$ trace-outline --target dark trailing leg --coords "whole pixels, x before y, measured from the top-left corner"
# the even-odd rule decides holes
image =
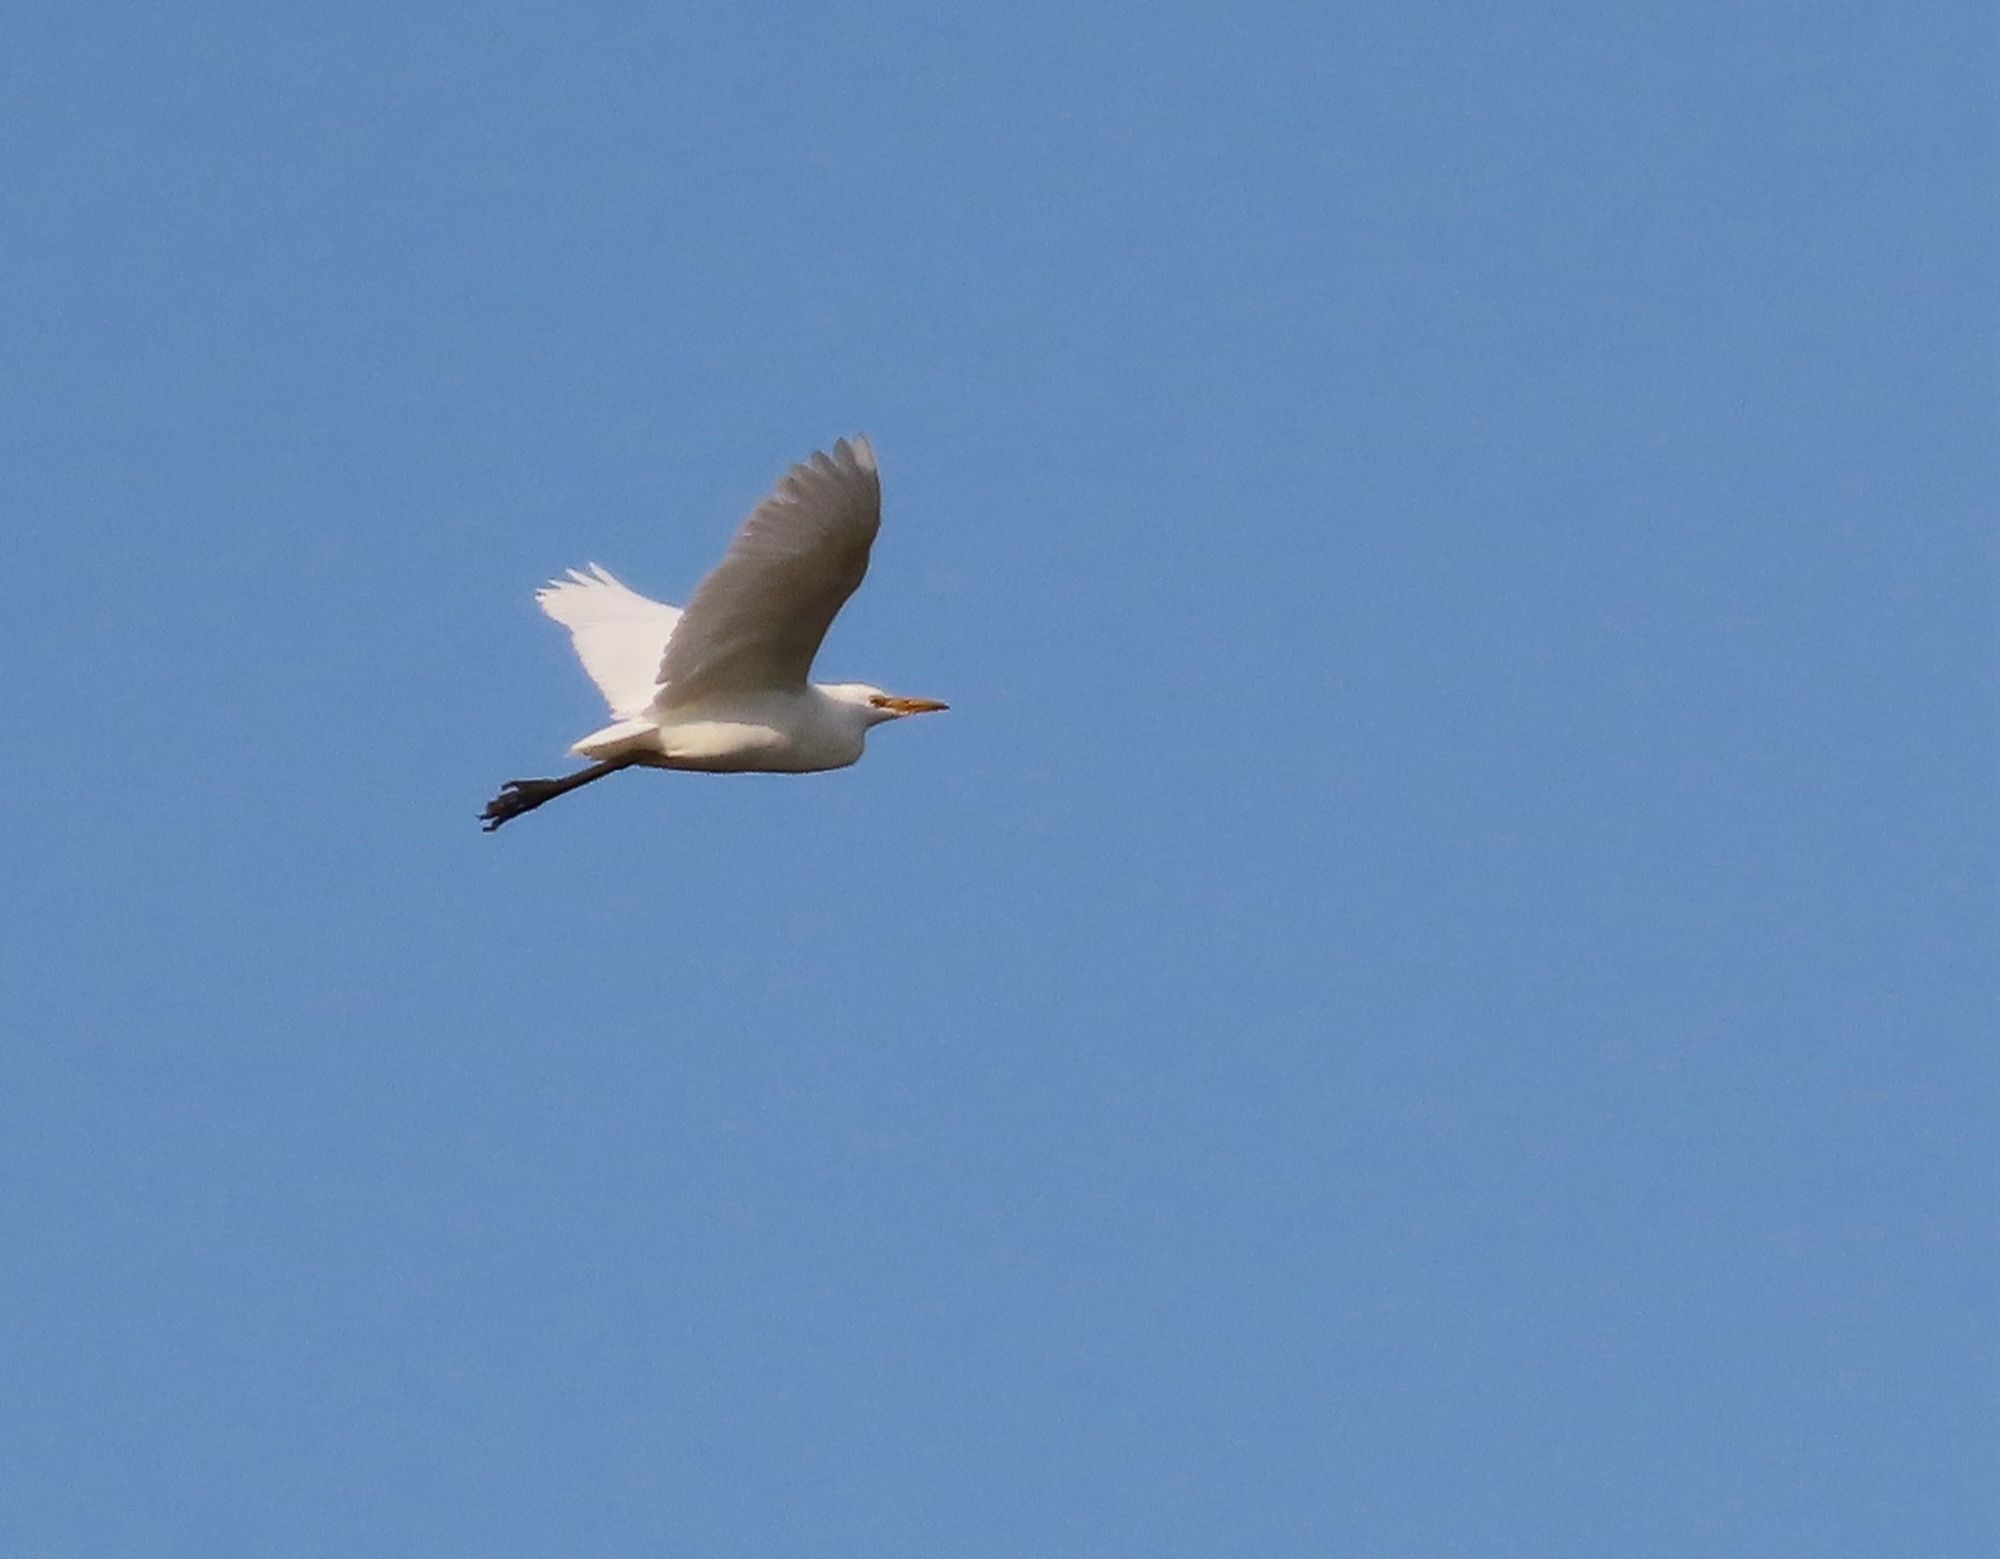
[[[560,778],[512,780],[506,783],[499,794],[488,803],[481,815],[483,831],[491,832],[506,822],[551,800],[630,765],[631,760],[609,760]]]

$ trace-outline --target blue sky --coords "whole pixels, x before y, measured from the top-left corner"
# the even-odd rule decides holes
[[[1983,1555],[1994,1541],[1993,40],[1984,6],[61,6],[26,2],[0,23],[0,446],[8,799],[0,967],[0,1548],[34,1555],[1593,1556]],[[484,837],[474,815],[502,778],[555,771],[602,710],[531,590],[586,559],[680,601],[784,464],[848,431],[876,439],[888,501],[873,575],[831,636],[820,671],[952,701],[952,714],[879,732],[861,767],[808,780],[628,774]]]

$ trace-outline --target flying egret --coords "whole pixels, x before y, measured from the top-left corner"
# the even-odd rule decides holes
[[[886,721],[947,708],[936,700],[893,696],[870,684],[809,684],[810,666],[835,616],[863,580],[880,522],[880,481],[872,448],[858,436],[793,467],[744,522],[720,564],[703,580],[685,611],[636,594],[596,564],[549,584],[536,594],[543,612],[569,630],[575,651],[608,703],[615,722],[580,739],[570,751],[594,762],[562,778],[510,780],[481,814],[486,831],[573,790],[630,766],[717,772],[813,772],[849,766],[862,757],[867,729]]]

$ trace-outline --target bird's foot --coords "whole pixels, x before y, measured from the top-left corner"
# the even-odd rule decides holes
[[[490,833],[507,821],[539,806],[561,793],[565,787],[558,781],[540,779],[510,780],[487,805],[481,815],[482,829]]]

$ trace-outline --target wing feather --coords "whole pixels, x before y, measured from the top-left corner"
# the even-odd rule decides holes
[[[537,602],[548,616],[569,630],[575,652],[604,696],[613,715],[624,720],[646,711],[657,693],[656,672],[664,650],[683,615],[679,609],[637,594],[594,563],[586,571],[570,570],[564,579],[554,580],[537,592]]]
[[[873,452],[866,438],[856,437],[793,466],[744,522],[722,561],[698,588],[659,662],[656,708],[682,705],[720,693],[801,686],[834,617],[864,579],[880,521],[880,483]]]

